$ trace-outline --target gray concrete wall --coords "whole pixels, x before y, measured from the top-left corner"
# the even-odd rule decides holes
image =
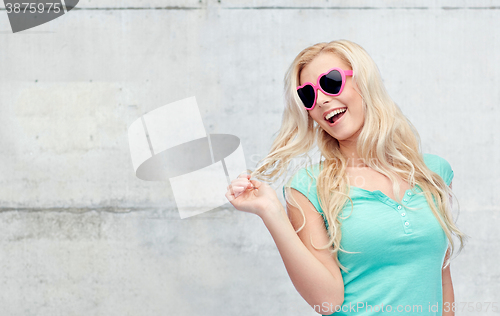
[[[249,168],[265,155],[280,124],[282,109],[282,81],[285,70],[300,50],[316,42],[345,38],[361,44],[376,61],[391,95],[420,132],[424,151],[447,158],[455,172],[453,187],[460,203],[459,228],[472,237],[465,250],[451,264],[457,304],[500,302],[499,239],[499,209],[496,190],[500,188],[499,146],[500,88],[500,1],[341,1],[337,0],[285,1],[186,0],[102,1],[81,0],[77,8],[54,21],[13,35],[4,9],[0,13],[0,304],[3,315],[316,315],[292,286],[273,240],[258,217],[236,211],[230,204],[197,216],[180,220],[168,182],[145,182],[134,177],[128,145],[127,128],[140,115],[171,102],[195,95],[208,132],[234,134],[241,138]],[[456,315],[479,315],[466,309]],[[490,309],[480,315],[493,315]]]

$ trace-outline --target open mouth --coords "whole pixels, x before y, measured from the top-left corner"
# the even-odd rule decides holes
[[[339,119],[343,116],[347,109],[348,108],[340,108],[342,109],[338,109],[327,114],[324,118],[325,120],[331,124],[334,124]]]

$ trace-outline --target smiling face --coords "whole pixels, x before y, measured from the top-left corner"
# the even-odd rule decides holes
[[[321,90],[317,89],[317,98],[315,108],[307,113],[331,136],[341,142],[346,142],[355,143],[364,123],[364,114],[361,95],[355,90],[356,86],[351,76],[347,76],[345,85],[341,94],[337,96],[331,96],[324,94]],[[335,54],[326,52],[328,53],[321,53],[302,69],[299,79],[300,85],[309,82],[316,84],[319,75],[326,72],[330,69],[336,67],[346,70],[352,69]],[[334,116],[332,121],[331,115],[344,110],[345,110],[345,112]]]

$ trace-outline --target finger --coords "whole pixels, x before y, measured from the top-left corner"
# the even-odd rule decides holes
[[[225,193],[225,195],[228,200],[228,201],[232,203],[232,202],[235,198],[229,190]]]
[[[249,180],[245,178],[238,178],[232,181],[231,182],[232,185],[240,185],[248,183]]]
[[[243,178],[238,179],[235,180],[230,184],[234,187],[241,187],[245,189],[253,189],[254,187],[254,186],[250,181],[250,180]]]
[[[230,187],[234,190],[232,191],[241,190],[245,188],[246,188],[247,184],[248,183],[234,183],[236,184],[231,184]]]
[[[231,184],[228,188],[228,191],[234,200],[236,198],[244,191],[243,187],[236,186],[232,185]]]
[[[246,186],[241,185],[237,185],[232,184],[230,187],[231,191],[234,196],[235,197],[239,196],[242,192],[246,190]]]
[[[227,188],[228,191],[230,195],[232,195],[234,198],[234,193],[231,183]]]
[[[234,185],[245,187],[246,187],[250,184],[251,184],[250,180],[243,178],[241,179],[240,179],[233,184]]]
[[[235,198],[236,197],[246,190],[246,188],[244,187],[239,187],[241,186],[235,187],[233,185],[233,190]]]
[[[249,175],[245,172],[244,172],[242,173],[237,177],[240,178],[247,178],[247,180]]]
[[[253,189],[258,189],[262,186],[262,182],[261,182],[257,180],[249,180],[253,186],[255,188]]]

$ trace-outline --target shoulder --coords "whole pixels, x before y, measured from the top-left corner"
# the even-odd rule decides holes
[[[423,154],[425,163],[430,170],[436,173],[441,176],[448,186],[449,186],[453,178],[454,174],[453,170],[449,162],[445,159],[437,155],[426,153]]]
[[[305,167],[300,169],[292,176],[288,182],[288,186],[295,188],[301,188],[313,186],[315,187],[317,178],[320,172],[319,164],[316,164],[306,168]]]
[[[316,185],[318,176],[320,172],[320,164],[316,164],[309,167],[300,169],[292,176],[283,189],[283,193],[286,199],[285,191],[285,187],[289,187],[294,189],[299,192],[306,197],[320,214],[324,215],[320,205],[317,193],[317,189]]]

